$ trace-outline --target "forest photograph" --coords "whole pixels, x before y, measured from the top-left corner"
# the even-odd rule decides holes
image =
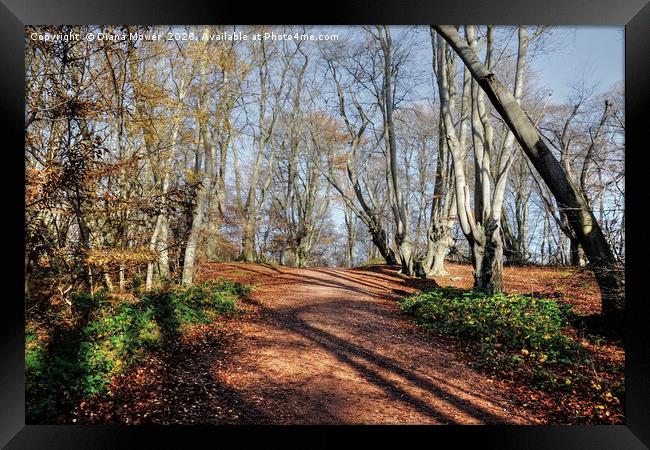
[[[224,425],[373,424],[625,424],[625,131],[623,27],[547,26],[536,25],[200,26],[73,25],[25,27],[25,253],[24,257],[26,424]]]

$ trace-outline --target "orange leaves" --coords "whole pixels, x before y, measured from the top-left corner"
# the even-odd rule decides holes
[[[156,84],[155,80],[152,80],[145,77],[144,79],[137,79],[132,81],[134,89],[140,100],[140,106],[146,105],[149,108],[153,108],[162,105],[168,99],[165,91],[162,85]]]
[[[69,96],[66,92],[59,90],[57,93],[56,103],[50,107],[48,115],[51,119],[64,118],[83,118],[88,119],[98,117],[103,111],[104,105],[100,102],[83,99],[78,96]]]
[[[217,63],[220,68],[224,71],[230,72],[235,68],[237,63],[237,59],[234,52],[226,51],[217,51],[214,57],[213,61]]]
[[[341,120],[337,120],[326,112],[321,110],[306,115],[306,120],[314,136],[319,142],[322,145],[326,145],[329,143],[334,143],[343,144],[350,140],[349,134],[345,131],[345,127]]]
[[[347,167],[348,155],[346,154],[341,154],[343,155],[338,155],[333,157],[330,162],[332,167],[337,170],[343,170]]]
[[[25,197],[26,205],[29,206],[42,201],[46,201],[55,192],[60,189],[64,181],[64,170],[59,166],[48,166],[42,169],[33,168],[26,171],[25,178]]]
[[[141,155],[136,154],[129,158],[125,158],[115,162],[109,163],[101,163],[96,165],[96,167],[86,172],[85,177],[87,181],[100,179],[106,177],[119,174],[130,169],[137,169],[138,162],[142,159]]]
[[[97,249],[90,250],[87,254],[85,259],[87,264],[98,266],[105,266],[113,264],[136,264],[140,263],[143,264],[155,261],[158,257],[158,253],[145,247],[140,247],[138,248],[125,250],[119,248]]]

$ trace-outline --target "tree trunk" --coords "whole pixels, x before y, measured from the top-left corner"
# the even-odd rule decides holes
[[[369,248],[368,256],[368,260],[372,260],[378,257],[378,250],[377,246],[373,244],[374,245],[370,245]]]
[[[285,234],[282,243],[282,245],[279,252],[278,259],[278,264],[282,265],[286,265],[286,252],[288,243],[288,239]]]
[[[162,214],[157,216],[156,221],[152,235],[150,239],[149,248],[151,251],[155,251],[157,244],[161,226],[162,222]],[[151,290],[153,285],[154,267],[153,260],[147,264],[147,274],[145,284],[145,289],[147,292]]]
[[[109,292],[112,292],[114,289],[113,283],[109,272],[107,270],[104,274],[106,287]]]
[[[463,60],[466,66],[488,96],[495,108],[507,124],[528,157],[557,200],[558,204],[566,213],[570,224],[583,248],[598,281],[601,292],[603,316],[613,323],[622,324],[625,302],[624,282],[624,270],[617,262],[610,247],[595,218],[576,186],[571,181],[564,169],[547,146],[533,123],[505,86],[499,82],[494,73],[489,72],[480,61],[474,51],[467,46],[453,26],[434,26],[437,32],[445,38]]]
[[[412,244],[406,233],[396,233],[395,237],[398,250],[398,254],[401,266],[400,273],[407,276],[412,276],[415,274],[414,269],[414,264]]]
[[[497,221],[490,220],[481,238],[472,242],[472,254],[474,261],[475,270],[474,275],[475,279],[474,288],[489,294],[499,293],[504,291],[503,280],[503,246]]]
[[[213,154],[214,148],[209,139],[205,123],[199,119],[199,141],[203,142],[204,164],[205,173],[196,194],[196,205],[193,211],[192,220],[190,231],[186,245],[183,261],[182,284],[186,286],[192,285],[194,268],[197,246],[198,246],[203,226],[203,221],[208,201],[208,193],[212,192],[212,188],[214,169],[214,161]],[[194,173],[198,176],[200,168],[196,167]],[[198,105],[201,111],[204,105]],[[196,154],[201,154],[200,149]],[[201,143],[199,143],[199,148],[201,147]]]
[[[577,238],[570,238],[570,252],[571,260],[570,262],[572,266],[584,267],[586,264],[584,252]]]
[[[256,229],[254,221],[247,218],[243,227],[241,260],[245,262],[256,262],[255,239]]]
[[[168,248],[169,237],[168,236],[168,220],[166,215],[161,215],[161,225],[159,235],[157,251],[159,252],[159,272],[161,278],[170,278],[170,268]]]
[[[354,261],[355,232],[354,223],[354,219],[353,212],[346,206],[344,209],[344,218],[346,227],[347,241],[347,264],[349,268],[353,267]]]
[[[430,222],[427,235],[427,253],[423,262],[423,269],[428,277],[449,275],[444,268],[444,260],[454,243],[452,236],[453,219],[452,212],[455,208],[455,196],[452,190],[452,178],[448,172],[449,149],[446,143],[443,120],[441,119],[438,125],[438,151],[435,180]]]
[[[390,182],[393,196],[393,209],[395,220],[395,244],[397,245],[399,261],[401,266],[401,273],[410,277],[414,274],[413,247],[411,242],[406,207],[402,191],[402,180],[398,173],[397,160],[397,149],[393,119],[393,83],[392,42],[390,32],[387,27],[383,27],[384,33],[384,38],[380,39],[384,56],[384,83],[383,87],[386,140],[388,149]]]
[[[354,266],[354,239],[352,236],[348,235],[347,244],[347,264],[350,269]]]
[[[192,285],[193,281],[194,266],[197,248],[199,241],[203,223],[203,218],[206,205],[205,206],[206,200],[204,193],[200,192],[197,196],[197,204],[193,216],[192,224],[189,235],[184,254],[182,278],[182,284],[186,286]]]
[[[386,231],[382,229],[377,231],[375,230],[370,230],[372,238],[373,243],[385,261],[389,265],[397,265],[397,260],[393,250],[389,247],[387,237]]]
[[[428,239],[428,245],[427,254],[423,263],[423,268],[427,277],[444,276],[449,274],[444,268],[444,260],[454,243],[452,236],[452,222],[441,221],[436,223],[432,223],[429,228]]]
[[[305,248],[305,238],[303,237],[298,240],[295,253],[295,257],[294,266],[300,268],[306,267],[306,256],[307,252]]]

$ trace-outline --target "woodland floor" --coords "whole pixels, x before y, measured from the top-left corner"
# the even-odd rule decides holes
[[[451,343],[440,340],[418,326],[398,308],[396,300],[431,285],[431,281],[405,280],[387,265],[350,269],[318,268],[301,269],[237,263],[204,264],[198,277],[205,279],[227,279],[257,286],[244,304],[245,314],[198,326],[127,374],[114,380],[109,397],[82,404],[74,411],[75,422],[265,424],[437,424],[441,423],[486,424],[500,423],[533,424],[547,422],[542,409],[530,407],[525,400],[532,394],[514,381],[500,380],[470,368],[466,356]],[[585,314],[598,312],[598,291],[592,276],[582,271],[532,267],[505,269],[505,284],[508,291],[567,296]],[[470,266],[447,264],[449,276],[437,278],[437,284],[471,287]]]

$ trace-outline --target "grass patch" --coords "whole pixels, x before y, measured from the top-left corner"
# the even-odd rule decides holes
[[[135,301],[117,300],[105,292],[93,295],[76,293],[72,297],[74,320],[65,325],[59,325],[45,333],[46,338],[39,338],[34,323],[29,324],[26,330],[26,351],[25,356],[26,374],[27,418],[32,423],[42,423],[54,420],[77,401],[106,391],[112,376],[126,369],[142,358],[144,354],[161,346],[178,335],[183,326],[191,324],[208,323],[222,315],[238,313],[237,300],[249,294],[250,287],[224,280],[219,283],[210,283],[184,288],[170,286],[143,294]]]

